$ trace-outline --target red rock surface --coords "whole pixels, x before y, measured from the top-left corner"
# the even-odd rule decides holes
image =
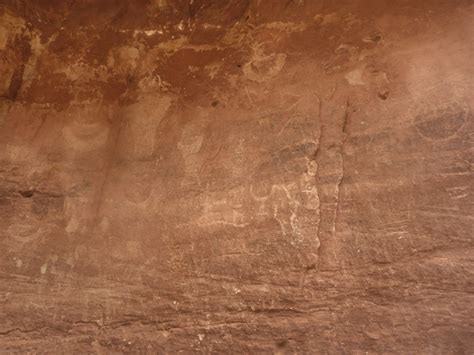
[[[127,1],[115,0],[1,0],[0,13],[0,349],[4,352],[63,353],[165,352],[238,353],[395,353],[466,354],[474,351],[473,176],[474,8],[471,0],[343,0],[339,1],[307,0],[153,0]]]

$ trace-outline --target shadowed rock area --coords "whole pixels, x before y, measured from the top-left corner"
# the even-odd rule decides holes
[[[474,6],[472,0],[133,0],[0,0],[0,353],[228,353],[469,354],[474,350],[474,239],[473,156],[474,120]]]

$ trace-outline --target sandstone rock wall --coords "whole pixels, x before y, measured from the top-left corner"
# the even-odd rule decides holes
[[[470,353],[473,349],[473,164],[474,9],[471,0],[381,1],[236,0],[230,1],[138,0],[16,1],[2,0],[0,8],[0,351],[55,353],[165,352],[240,353]]]

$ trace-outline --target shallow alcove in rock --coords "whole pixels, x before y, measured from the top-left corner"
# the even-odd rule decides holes
[[[474,349],[473,158],[474,58],[472,0],[338,0],[136,0],[0,0],[0,323],[0,352],[65,353],[228,353],[470,353]]]

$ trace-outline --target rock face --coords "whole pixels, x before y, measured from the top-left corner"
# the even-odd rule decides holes
[[[474,9],[472,0],[340,0],[125,1],[117,0],[0,1],[0,351],[5,352],[72,353],[156,352],[249,353],[471,353],[474,348],[474,272],[473,207]]]

